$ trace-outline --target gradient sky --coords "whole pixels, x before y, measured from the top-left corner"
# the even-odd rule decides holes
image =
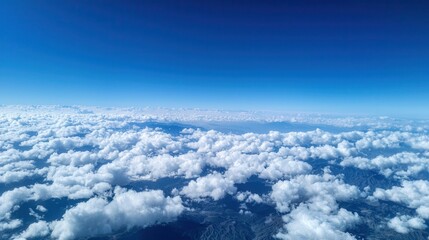
[[[5,0],[0,2],[0,104],[48,104],[75,105],[191,107],[250,110],[276,110],[298,112],[324,112],[354,114],[376,114],[413,117],[429,117],[429,1],[397,0],[279,1],[238,1],[234,0],[192,1],[94,1],[74,1]]]

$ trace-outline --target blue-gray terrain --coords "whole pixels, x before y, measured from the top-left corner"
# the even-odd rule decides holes
[[[128,109],[50,106],[0,106],[0,239],[342,239],[429,239],[429,124],[424,121],[401,120],[385,117],[377,117],[306,115],[283,115],[272,113],[238,112],[180,109]]]

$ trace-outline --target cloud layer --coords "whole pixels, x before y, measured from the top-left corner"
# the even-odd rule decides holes
[[[194,204],[203,201],[215,202],[230,197],[241,203],[239,211],[252,215],[251,204],[262,204],[272,207],[283,218],[283,227],[277,229],[276,237],[286,239],[355,239],[353,229],[365,222],[359,211],[346,209],[343,204],[353,202],[364,204],[378,201],[393,202],[414,209],[416,216],[403,213],[388,217],[383,226],[402,234],[425,229],[429,218],[429,179],[425,178],[429,172],[429,139],[426,123],[399,121],[387,118],[355,118],[325,117],[310,118],[303,115],[295,118],[277,115],[267,116],[260,113],[235,113],[216,111],[159,109],[150,114],[148,109],[110,109],[75,107],[18,107],[2,106],[0,116],[0,237],[28,239],[48,236],[56,239],[77,239],[92,236],[107,235],[122,231],[173,221],[188,211],[197,211]],[[210,126],[223,120],[222,127],[239,120],[245,124],[256,121],[318,124],[341,127],[341,132],[316,129],[305,131],[276,131],[235,133],[234,128],[224,131],[210,130],[200,126]],[[370,172],[397,186],[358,186],[340,173],[349,169],[357,174]],[[72,203],[62,208],[62,217],[54,220],[44,219],[52,210],[43,202],[58,199]],[[266,193],[257,193],[252,190],[240,190],[240,186],[247,183],[253,177],[269,188]],[[28,212],[35,220],[21,219],[17,214],[23,204],[37,204]],[[169,186],[143,184],[171,181]]]

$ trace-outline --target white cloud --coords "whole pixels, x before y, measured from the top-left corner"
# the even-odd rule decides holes
[[[414,208],[420,217],[425,219],[429,219],[429,181],[422,180],[410,181],[402,181],[401,186],[395,186],[390,189],[384,190],[386,189],[377,188],[373,194],[373,198],[387,201],[391,201],[402,204],[410,208]]]
[[[80,203],[76,206],[66,211],[61,220],[52,223],[52,232],[51,237],[62,240],[73,239],[100,235],[109,234],[122,228],[145,227],[158,223],[174,221],[176,217],[185,209],[179,196],[173,197],[165,197],[162,191],[158,190],[139,192],[116,188],[113,200],[109,202],[105,199],[96,197],[92,198],[85,202]]]
[[[388,227],[394,230],[399,233],[404,234],[410,233],[410,229],[424,229],[428,226],[425,225],[425,221],[421,218],[417,217],[413,217],[405,215],[401,215],[403,216],[397,216],[392,219],[388,222]]]
[[[43,213],[48,211],[47,210],[44,206],[40,205],[37,205],[36,207],[36,211],[37,210]]]
[[[312,239],[316,240],[321,239],[332,239],[345,240],[356,239],[351,234],[346,232],[347,229],[351,228],[360,221],[359,217],[356,213],[352,213],[342,208],[338,209],[338,207],[334,200],[330,198],[325,199],[319,197],[314,199],[309,203],[304,203],[292,210],[290,214],[284,216],[285,226],[276,236],[277,238],[292,240],[305,240]]]
[[[272,186],[273,190],[271,194],[271,197],[276,204],[277,209],[281,212],[286,212],[290,211],[293,204],[303,202],[318,196],[323,195],[330,196],[340,201],[346,201],[350,199],[355,198],[359,195],[359,189],[355,186],[346,184],[340,179],[326,172],[322,175],[301,175],[289,180],[281,181],[278,182]]]
[[[359,216],[344,209],[338,207],[336,201],[347,201],[359,196],[359,190],[354,186],[346,184],[340,179],[330,174],[327,169],[323,175],[304,175],[298,176],[290,180],[280,181],[273,185],[272,190],[271,197],[280,213],[287,213],[283,218],[285,223],[284,227],[277,235],[278,238],[285,239],[354,239],[354,237],[345,231],[359,222]]]
[[[29,117],[40,116],[58,119],[61,124],[69,126],[70,130],[64,132],[66,133],[73,132],[76,128],[73,121],[67,121],[66,116],[72,116],[76,119],[87,118],[91,118],[95,121],[101,115],[111,118],[125,117],[141,121],[159,121],[182,122],[208,121],[221,122],[238,122],[242,121],[261,122],[277,122],[300,123],[326,125],[350,128],[351,127],[361,127],[365,126],[373,128],[377,128],[398,127],[410,130],[409,128],[410,122],[401,122],[396,119],[391,118],[334,116],[323,114],[300,113],[298,114],[263,111],[234,111],[210,110],[183,108],[178,109],[162,108],[107,108],[83,106],[64,107],[60,106],[0,106],[0,117],[7,118],[18,116],[25,119]],[[16,119],[11,119],[16,124],[22,123],[23,119]]]
[[[243,192],[238,192],[236,195],[236,199],[239,201],[247,203],[262,203],[267,201],[268,200],[264,199],[266,197],[264,196],[260,196],[259,194],[248,192],[250,191],[247,191]]]
[[[17,161],[15,162],[7,163],[2,166],[0,164],[0,183],[8,183],[17,182],[22,180],[25,178],[31,177],[37,175],[42,175],[46,173],[46,169],[35,169],[35,167],[33,163],[35,161]]]
[[[92,163],[96,164],[99,159],[100,161],[100,157],[95,153],[88,151],[79,151],[77,152],[73,150],[69,150],[68,152],[59,154],[55,153],[51,154],[47,162],[51,164],[52,165],[63,165],[80,166]]]
[[[13,220],[12,220],[8,222],[0,222],[0,233],[6,230],[9,230],[17,228],[20,226],[21,226],[22,222],[21,220],[15,219]]]
[[[343,166],[353,166],[362,169],[373,169],[378,170],[382,174],[387,177],[393,175],[397,178],[407,178],[411,176],[415,176],[422,172],[429,172],[429,158],[425,157],[421,157],[418,153],[406,152],[402,152],[388,157],[382,156],[378,156],[372,159],[370,159],[363,157],[353,157],[344,159],[340,164]]]
[[[307,163],[301,161],[297,161],[290,157],[286,158],[277,158],[271,161],[268,165],[258,176],[265,179],[276,180],[281,179],[293,176],[307,173],[312,170],[312,166]]]
[[[17,205],[18,204],[23,201],[30,198],[32,191],[25,187],[20,187],[3,193],[0,197],[0,221],[2,220],[6,220],[10,218],[12,212]]]
[[[45,221],[41,220],[41,221],[36,222],[29,225],[27,229],[17,236],[14,236],[14,239],[18,240],[22,240],[36,238],[42,238],[48,236],[50,233],[51,232],[49,224]]]
[[[12,190],[4,192],[0,197],[0,221],[5,219],[9,219],[13,211],[18,210],[20,203],[32,200],[45,200],[53,198],[59,198],[66,197],[70,199],[83,199],[92,197],[96,193],[101,194],[110,189],[110,185],[106,183],[101,183],[95,184],[92,188],[87,186],[79,185],[63,185],[54,183],[50,185],[42,184],[35,184],[29,187],[23,187],[15,188]]]
[[[200,177],[196,180],[192,180],[189,184],[182,189],[180,193],[190,198],[197,199],[206,197],[210,197],[214,200],[218,200],[222,198],[227,194],[234,194],[236,191],[236,187],[234,187],[234,182],[231,180],[226,178],[219,173],[213,173],[203,177]]]

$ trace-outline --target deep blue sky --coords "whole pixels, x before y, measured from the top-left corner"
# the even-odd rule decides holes
[[[429,117],[429,1],[397,0],[279,1],[231,1],[161,1],[78,1],[5,0],[0,2],[0,104],[75,104],[113,106],[151,106],[294,111],[358,114],[375,114]]]

